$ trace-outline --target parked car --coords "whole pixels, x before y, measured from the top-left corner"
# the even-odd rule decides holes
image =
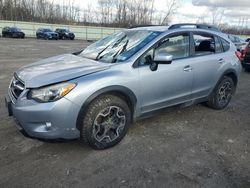
[[[247,43],[248,42],[246,42],[238,36],[237,35],[233,35],[229,34],[228,37],[235,45],[237,48],[237,50],[241,52],[244,47],[245,49],[245,47]]]
[[[124,30],[106,37],[92,44],[85,49],[72,54],[65,54],[41,60],[36,63],[24,66],[15,72],[10,84],[6,99],[9,115],[13,115],[18,123],[18,129],[32,137],[44,139],[71,139],[78,138],[96,149],[104,149],[116,145],[126,134],[131,123],[138,119],[150,116],[161,110],[174,106],[187,106],[205,101],[209,107],[218,110],[226,108],[235,92],[241,70],[241,64],[236,54],[237,49],[233,43],[228,39],[227,35],[207,28],[182,28],[180,24],[179,27],[169,27],[164,26],[154,27],[142,27]],[[196,45],[194,41],[199,41]]]
[[[22,30],[16,27],[4,27],[2,30],[2,36],[4,37],[19,38],[25,38],[25,33],[21,31]]]
[[[75,34],[74,33],[69,31],[69,29],[66,29],[58,28],[54,31],[57,33],[58,33],[59,37],[59,39],[67,39],[74,40],[75,36]]]
[[[46,28],[39,28],[36,33],[37,40],[38,39],[47,39],[45,40],[53,39],[58,40],[59,37],[58,34],[50,29]]]
[[[248,38],[244,41],[248,43],[249,41],[250,43],[250,38]]]
[[[244,67],[245,71],[250,71],[250,41],[242,51],[242,59],[243,57],[242,66]]]

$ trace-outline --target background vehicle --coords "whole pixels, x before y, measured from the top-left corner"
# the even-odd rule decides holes
[[[246,42],[250,42],[250,38],[248,38],[244,41]]]
[[[243,57],[242,65],[245,70],[246,71],[250,71],[250,41],[242,51],[242,59]]]
[[[53,39],[58,40],[59,37],[58,34],[50,29],[44,28],[39,28],[36,33],[36,35],[37,39],[41,39],[39,38],[46,39],[46,40]]]
[[[94,43],[79,53],[65,54],[45,59],[21,68],[15,72],[9,88],[6,102],[10,115],[13,114],[19,123],[20,129],[26,132],[29,136],[46,139],[55,139],[62,138],[66,139],[79,138],[95,149],[103,149],[111,147],[120,142],[126,134],[130,125],[134,120],[152,115],[157,111],[174,106],[187,106],[205,101],[209,107],[219,110],[225,108],[229,103],[236,89],[241,68],[241,64],[236,54],[236,47],[223,33],[207,28],[188,28],[159,26],[161,27],[152,27],[128,29],[108,36]]]
[[[247,43],[248,42],[246,42],[238,36],[237,35],[233,35],[229,34],[228,37],[235,45],[237,49],[237,50],[241,52],[244,47],[245,49],[245,47]]]
[[[19,38],[23,38],[25,37],[25,33],[20,30],[19,28],[15,27],[4,27],[2,30],[2,36],[4,37]]]
[[[74,33],[69,31],[69,29],[58,28],[54,31],[57,33],[58,33],[59,37],[59,39],[67,39],[74,40],[75,36],[75,34]]]

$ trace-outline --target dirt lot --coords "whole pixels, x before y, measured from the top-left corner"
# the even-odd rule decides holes
[[[15,70],[19,67],[46,57],[78,50],[87,44],[82,41],[49,41],[30,39],[19,40],[15,39],[0,39],[0,187],[119,187],[183,187],[246,188],[250,188],[250,73],[242,73],[238,91],[228,108],[221,111],[214,111],[202,105],[198,105],[158,115],[152,118],[142,120],[131,126],[129,133],[121,143],[115,147],[104,151],[95,151],[75,140],[61,143],[48,143],[24,137],[16,128],[13,119],[8,117],[4,104],[4,96],[7,90],[8,84]]]

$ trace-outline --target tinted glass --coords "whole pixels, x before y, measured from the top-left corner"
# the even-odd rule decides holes
[[[215,53],[215,43],[214,36],[206,34],[194,34],[193,36],[195,44],[195,55],[199,56],[202,55],[207,55]]]
[[[43,32],[54,32],[50,29],[44,29]]]

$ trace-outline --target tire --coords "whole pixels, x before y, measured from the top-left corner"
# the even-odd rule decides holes
[[[228,106],[228,105],[231,100],[232,96],[234,93],[235,89],[235,85],[231,77],[224,76],[217,85],[214,90],[207,103],[208,106],[212,108],[217,110],[221,110]]]
[[[94,149],[99,149],[97,150],[105,149],[109,148],[119,143],[123,138],[126,134],[129,126],[131,122],[131,112],[126,102],[120,98],[116,96],[112,95],[106,95],[99,97],[92,102],[89,106],[85,114],[79,114],[85,117],[82,117],[81,131],[81,140],[88,144],[88,145]]]

